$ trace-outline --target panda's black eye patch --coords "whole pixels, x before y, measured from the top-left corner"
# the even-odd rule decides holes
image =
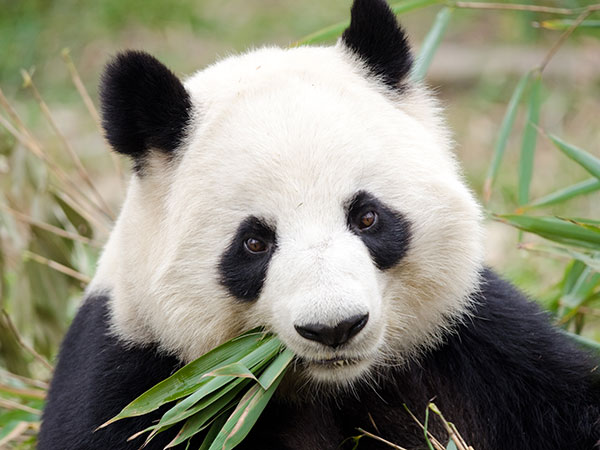
[[[404,215],[390,208],[371,194],[361,190],[348,202],[347,211],[347,222],[350,230],[359,236],[369,251],[376,265],[382,270],[389,269],[399,262],[408,250],[411,238],[410,223]]]
[[[271,257],[276,248],[276,238],[275,231],[261,219],[251,216],[244,220],[239,226],[234,237],[221,258],[219,269],[221,277],[221,282],[229,291],[232,295],[241,300],[255,300],[259,295],[264,282]]]

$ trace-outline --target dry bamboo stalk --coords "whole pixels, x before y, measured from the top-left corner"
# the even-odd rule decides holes
[[[23,421],[17,424],[13,430],[2,439],[0,441],[0,448],[4,448],[7,444],[16,440],[26,432],[30,427],[30,423]]]
[[[432,444],[435,448],[437,450],[445,450],[445,447],[427,430],[427,434]],[[425,431],[425,427],[424,426],[418,419],[408,408],[409,407],[405,407],[405,408],[408,413],[417,424]]]
[[[88,92],[83,83],[75,65],[71,58],[69,49],[64,48],[62,52],[63,59],[69,71],[72,81],[81,97],[101,136],[105,135],[101,124],[101,120],[98,112]],[[109,154],[118,176],[121,181],[123,188],[124,174],[119,160],[115,153],[109,149]]]
[[[57,196],[85,219],[96,227],[96,229],[101,231],[106,234],[110,231],[108,227],[101,221],[91,212],[71,195],[66,192],[53,188],[51,188],[51,192]]]
[[[32,226],[45,230],[62,237],[84,243],[101,249],[102,244],[84,236],[67,231],[63,229],[44,222],[39,221],[18,211],[13,209],[6,205],[0,203],[0,209],[3,209],[11,214],[18,220]]]
[[[63,185],[63,189],[70,190],[73,197],[79,197],[83,199],[85,203],[90,205],[104,217],[106,214],[102,211],[98,205],[89,199],[77,184],[66,174],[63,169],[48,157],[40,143],[35,139],[22,122],[17,122],[17,126],[23,131],[21,132],[17,131],[10,122],[0,115],[0,125],[4,126],[15,139],[20,142],[23,146],[34,154],[38,158],[46,164],[49,169]]]
[[[21,375],[17,375],[13,373],[7,371],[3,369],[0,369],[0,377],[6,377],[14,379],[46,391],[49,387],[48,383],[43,381],[30,378]]]
[[[33,355],[35,359],[39,361],[43,365],[52,373],[54,369],[52,365],[41,355],[31,346],[28,345],[22,338],[6,310],[2,310],[2,315],[7,325],[13,334],[20,346]]]
[[[46,392],[38,389],[28,389],[18,388],[0,383],[0,391],[7,392],[19,396],[24,396],[42,400],[46,398]]]
[[[0,407],[11,410],[15,410],[16,409],[28,412],[34,414],[36,414],[41,415],[41,411],[37,409],[29,407],[30,406],[19,404],[21,403],[16,402],[6,399],[0,399]]]
[[[461,1],[453,2],[448,2],[448,6],[459,8],[472,9],[508,10],[519,11],[525,11],[564,15],[573,15],[580,11],[579,9],[560,8],[540,5],[520,4],[505,3],[481,2],[467,2]]]
[[[91,282],[91,278],[86,275],[53,260],[51,260],[35,253],[26,250],[23,254],[24,257],[32,260],[39,263],[47,266],[57,271],[88,284]]]
[[[405,448],[398,445],[392,443],[372,433],[368,432],[361,428],[357,428],[358,431],[364,435],[388,445],[388,446],[397,450],[406,450]]]
[[[75,165],[78,173],[91,190],[94,196],[101,206],[103,211],[114,221],[115,215],[110,208],[94,185],[89,174],[83,165],[79,157],[58,127],[54,119],[50,110],[33,81],[30,74],[26,71],[22,69],[21,73],[24,80],[24,86],[30,89],[44,116],[59,139]]]

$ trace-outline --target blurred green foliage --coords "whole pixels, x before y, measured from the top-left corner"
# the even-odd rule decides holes
[[[123,180],[110,157],[92,116],[88,115],[60,57],[61,49],[68,47],[94,102],[100,69],[110,55],[123,48],[143,48],[157,55],[179,73],[191,73],[221,55],[264,43],[289,44],[347,18],[350,0],[305,0],[301,5],[291,0],[180,1],[175,4],[159,0],[107,1],[0,0],[0,88],[23,122],[23,127],[0,104],[0,115],[16,132],[0,125],[0,307],[9,314],[0,316],[0,440],[26,424],[19,437],[25,449],[38,424],[44,390],[50,373],[45,360],[53,361],[60,341],[77,308],[85,283],[91,276],[112,221],[110,212],[95,200],[59,136],[52,132],[29,87],[23,87],[22,68],[28,69],[69,145],[77,151],[99,191],[115,212],[123,197]],[[486,206],[499,222],[490,221],[490,262],[547,306],[563,329],[592,338],[599,338],[600,295],[599,254],[600,183],[594,170],[600,136],[596,118],[600,113],[600,73],[597,68],[599,13],[591,14],[557,53],[556,59],[576,52],[582,62],[565,68],[552,61],[540,78],[535,69],[560,35],[572,26],[579,13],[568,15],[528,12],[456,9],[438,16],[441,4],[410,12],[401,18],[415,44],[430,36],[424,49],[434,59],[429,75],[448,107],[448,120],[455,131],[458,151],[474,189],[485,194]],[[586,0],[547,1],[549,7],[580,8],[595,2]],[[65,182],[49,164],[33,154],[37,144],[42,154],[68,175]],[[484,57],[473,60],[459,49],[475,53],[482,48]],[[444,55],[448,53],[452,63],[443,65]],[[571,237],[585,236],[586,245]],[[434,54],[439,43],[446,48]],[[503,60],[491,61],[494,54]],[[550,134],[549,139],[536,126]]]

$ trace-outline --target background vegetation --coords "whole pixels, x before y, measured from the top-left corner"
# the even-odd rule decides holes
[[[47,381],[61,338],[73,316],[121,202],[129,170],[127,162],[112,157],[99,132],[96,112],[98,79],[105,61],[120,48],[140,48],[151,52],[184,77],[221,56],[264,44],[290,45],[307,36],[314,42],[333,42],[340,27],[326,28],[348,18],[349,0],[304,0],[300,3],[289,0],[181,0],[175,4],[159,0],[101,1],[0,0],[0,283],[0,446],[29,448],[34,440]],[[522,6],[427,0],[392,1],[416,48],[421,50],[422,69],[429,68],[427,82],[436,88],[445,106],[467,177],[489,212],[488,262],[546,306],[564,329],[582,335],[589,346],[600,337],[600,221],[600,126],[600,72],[598,68],[600,9],[588,0],[524,2]],[[522,234],[515,227],[535,232]]]

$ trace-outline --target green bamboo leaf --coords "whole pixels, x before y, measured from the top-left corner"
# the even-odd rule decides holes
[[[258,382],[258,380],[252,372],[246,366],[239,362],[235,362],[218,368],[203,375],[203,377],[207,377],[212,376],[212,377],[225,376],[232,376],[238,378],[248,378]]]
[[[599,272],[600,272],[600,252],[595,252],[589,253],[575,250],[571,248],[540,244],[525,243],[527,244],[521,244],[520,248],[530,251],[546,253],[577,260]]]
[[[226,395],[222,395],[219,399],[207,407],[200,408],[187,420],[178,434],[165,448],[172,448],[184,442],[211,425],[218,416],[229,408],[235,405],[235,400],[238,395],[247,385],[247,383],[240,383],[236,388],[229,391]]]
[[[208,450],[223,427],[229,418],[229,414],[221,414],[213,423],[210,428],[202,443],[202,444],[198,450]]]
[[[590,179],[583,181],[559,190],[538,199],[521,208],[523,210],[527,210],[544,207],[564,202],[578,196],[588,194],[600,190],[600,181],[596,178],[590,178]]]
[[[259,383],[263,389],[268,390],[272,384],[287,368],[293,359],[294,355],[292,351],[286,348],[274,359],[261,375],[258,380]]]
[[[164,414],[159,424],[173,423],[182,419],[188,417],[187,410],[208,395],[229,383],[237,383],[243,379],[230,376],[217,376],[219,377],[205,378],[207,382],[189,396],[179,402]],[[263,339],[260,346],[239,361],[241,364],[254,370],[257,366],[262,367],[278,353],[281,347],[281,342],[274,336],[270,336]]]
[[[518,200],[518,205],[524,205],[528,203],[529,197],[530,186],[533,173],[533,168],[537,138],[537,127],[539,120],[539,114],[541,102],[540,94],[541,90],[541,74],[538,74],[533,80],[528,102],[527,119],[523,137],[519,167]]]
[[[492,186],[496,178],[506,149],[507,143],[513,127],[518,107],[522,97],[531,77],[531,72],[528,72],[520,79],[509,101],[499,132],[494,148],[494,153],[492,161],[488,171],[484,185],[484,201],[490,201]]]
[[[599,355],[600,355],[600,343],[591,339],[563,330],[560,331],[568,336],[576,342],[582,346],[588,349],[593,351]]]
[[[254,385],[240,402],[237,408],[231,415],[212,444],[209,450],[228,450],[232,449],[240,443],[247,435],[260,416],[286,372],[282,372],[279,376],[271,385],[269,389],[265,391],[260,385]]]
[[[537,217],[521,215],[492,215],[495,219],[509,224],[524,231],[533,233],[550,240],[564,244],[588,248],[595,250],[600,250],[600,234],[571,222],[554,217]]]
[[[554,135],[549,135],[549,137],[558,149],[559,149],[568,157],[576,162],[589,172],[592,175],[598,179],[600,179],[600,159],[581,149],[573,145],[567,143]]]
[[[570,292],[562,298],[562,305],[568,308],[574,309],[582,305],[588,297],[592,294],[594,290],[600,283],[600,273],[596,272],[590,267],[586,267],[586,268],[578,279]]]
[[[324,28],[308,35],[302,38],[295,43],[294,46],[309,45],[324,42],[336,38],[350,25],[350,21],[344,21]],[[407,0],[395,4],[391,6],[392,11],[397,15],[403,14],[411,11],[432,5],[441,3],[445,0]]]
[[[453,12],[453,8],[445,7],[438,12],[433,25],[424,40],[418,57],[415,62],[411,75],[411,79],[418,82],[422,81],[425,77],[434,55],[441,41],[449,22]]]
[[[98,428],[104,427],[120,419],[142,415],[158,409],[162,405],[186,396],[197,390],[199,385],[209,382],[202,377],[207,371],[239,360],[243,354],[249,353],[259,348],[265,335],[257,330],[251,331],[212,350],[179,370],[174,374],[153,387],[134,400],[128,405],[116,416]]]

